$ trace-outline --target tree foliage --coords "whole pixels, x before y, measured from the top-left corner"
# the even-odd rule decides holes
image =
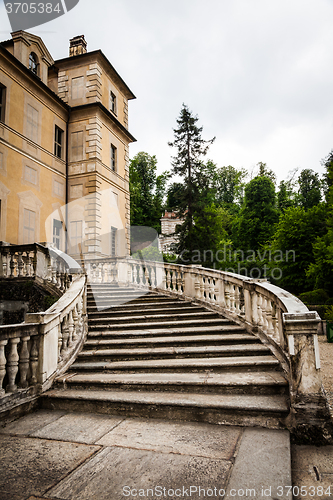
[[[157,161],[155,156],[151,156],[147,153],[143,152],[139,152],[130,162],[129,171],[129,178],[131,201],[131,226],[148,226],[160,231],[160,219],[162,214],[166,184],[169,175],[165,173],[157,176]]]

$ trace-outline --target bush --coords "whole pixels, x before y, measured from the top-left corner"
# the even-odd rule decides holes
[[[326,304],[326,301],[330,299],[326,291],[322,289],[318,289],[312,291],[303,293],[299,295],[300,300],[306,304],[307,305],[322,305]]]

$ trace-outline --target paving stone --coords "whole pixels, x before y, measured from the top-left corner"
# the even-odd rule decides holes
[[[28,435],[33,432],[35,432],[39,429],[57,420],[66,413],[63,411],[39,410],[39,411],[26,415],[15,421],[8,424],[3,428],[0,428],[0,433],[20,435]]]
[[[240,428],[236,427],[218,426],[196,423],[190,424],[178,422],[169,422],[160,420],[138,419],[130,419],[121,423],[118,427],[107,434],[96,443],[105,446],[117,446],[140,449],[156,451],[164,453],[171,453],[229,460],[233,457],[237,443],[242,432]]]
[[[280,498],[284,500],[292,500],[291,492],[284,491],[282,496],[277,495],[279,494],[278,486],[291,486],[290,443],[289,431],[282,431],[274,430],[249,428],[251,429],[245,429],[236,458],[235,464],[232,471],[225,499],[232,499],[245,497],[253,499],[264,498],[271,500]],[[251,494],[249,490],[254,490],[255,494]]]
[[[313,467],[315,466],[319,469],[320,473],[333,474],[333,446],[326,446],[320,447],[293,445],[292,448],[292,470],[307,471],[314,471]]]
[[[21,495],[25,498],[32,495],[38,496],[42,496],[47,490],[55,485],[93,454],[100,449],[100,447],[36,439],[1,435],[0,438],[0,469],[2,472],[0,475],[0,496],[1,500],[8,498],[15,498],[14,495],[20,496]]]
[[[220,490],[225,487],[231,463],[227,461],[171,454],[162,454],[154,452],[122,448],[112,448],[105,448],[54,488],[48,492],[48,496],[65,500],[72,500],[76,499],[83,500],[125,500],[125,493],[135,489],[136,495],[126,494],[130,498],[142,497],[155,498],[163,497],[163,488],[167,488],[165,498],[177,498],[177,494],[167,496],[170,489],[183,491],[183,487],[188,490],[188,497],[190,487],[196,487],[198,491],[192,491],[191,500],[203,500],[203,490],[199,496],[199,486],[203,489],[216,488]],[[147,488],[154,491],[159,485],[162,489],[162,495],[147,495]],[[145,495],[141,494],[139,490],[144,490]]]
[[[49,424],[32,434],[32,436],[42,438],[83,443],[89,444],[93,444],[112,429],[118,425],[124,419],[117,417],[111,417],[103,415],[78,413],[68,413],[54,422]]]

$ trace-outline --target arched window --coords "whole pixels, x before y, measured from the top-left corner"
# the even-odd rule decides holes
[[[33,73],[37,75],[38,73],[38,60],[36,54],[32,52],[29,57],[29,68]]]

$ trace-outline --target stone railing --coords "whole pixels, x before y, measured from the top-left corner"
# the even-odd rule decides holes
[[[51,307],[45,313],[27,314],[25,323],[15,325],[0,326],[0,412],[4,412],[24,403],[29,405],[39,394],[50,387],[55,377],[65,371],[69,365],[73,362],[85,339],[87,334],[86,295],[86,276],[78,276],[73,281],[64,295]]]
[[[32,244],[30,245],[0,245],[0,279],[26,279],[39,281],[45,285],[49,285],[54,289],[60,290],[59,296],[69,288],[71,278],[69,266],[65,259],[54,249],[43,246],[39,244]]]
[[[48,248],[38,244],[31,245],[0,245],[0,280],[6,283],[14,281],[34,280],[60,299],[44,313],[26,314],[25,321],[19,324],[0,326],[0,411],[2,415],[23,404],[28,407],[36,401],[36,396],[49,387],[56,376],[64,371],[75,358],[85,339],[87,332],[86,301],[86,278],[80,271],[80,267],[66,255],[52,248]],[[77,267],[70,269],[72,263]]]
[[[235,274],[194,266],[187,266],[129,259],[101,259],[90,262],[87,274],[91,283],[102,282],[110,282],[139,287],[144,291],[153,289],[202,304],[225,315],[256,335],[270,347],[272,351],[280,361],[289,382],[291,411],[286,425],[302,433],[303,427],[308,432],[326,424],[329,415],[326,398],[323,392],[320,371],[320,362],[318,342],[318,329],[322,322],[317,312],[312,312],[295,296],[265,280],[258,280]]]

